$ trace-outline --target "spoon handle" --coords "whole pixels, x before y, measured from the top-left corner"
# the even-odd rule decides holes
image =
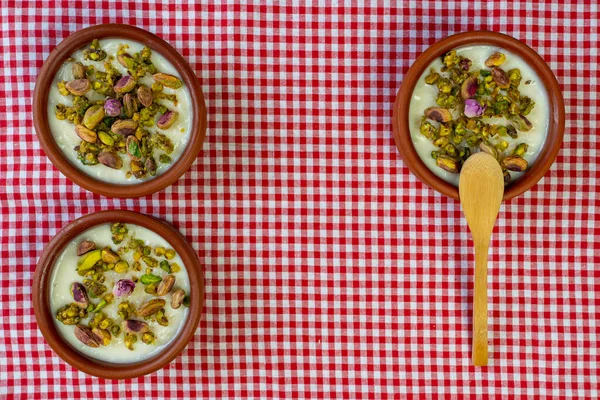
[[[472,358],[474,366],[485,366],[488,362],[488,346],[487,303],[487,263],[489,243],[489,238],[488,240],[475,242],[475,266],[474,289],[473,324],[473,335]]]

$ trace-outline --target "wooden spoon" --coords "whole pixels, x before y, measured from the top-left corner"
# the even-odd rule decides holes
[[[475,265],[474,288],[472,361],[475,366],[486,366],[488,361],[487,324],[487,261],[490,238],[500,207],[504,191],[504,180],[501,168],[497,160],[493,156],[480,152],[469,157],[462,167],[459,180],[459,192],[462,208],[472,235],[475,248]]]

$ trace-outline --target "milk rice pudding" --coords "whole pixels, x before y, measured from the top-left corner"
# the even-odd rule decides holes
[[[53,138],[70,163],[89,176],[104,182],[122,185],[136,184],[162,174],[179,158],[190,140],[193,119],[191,94],[180,78],[177,70],[166,58],[137,42],[115,38],[95,40],[88,46],[76,52],[60,67],[53,80],[48,99],[48,119]]]
[[[66,342],[80,353],[94,359],[116,363],[131,363],[141,361],[157,355],[179,334],[187,321],[190,289],[188,274],[179,255],[169,245],[167,241],[149,229],[129,224],[116,223],[95,226],[81,234],[68,244],[57,259],[51,275],[50,305],[57,329]]]
[[[544,144],[547,135],[550,118],[547,92],[542,82],[534,71],[522,58],[502,48],[484,45],[475,45],[452,50],[429,65],[417,81],[411,99],[409,111],[409,125],[412,141],[419,156],[429,169],[445,181],[457,186],[462,163],[474,152],[483,151],[493,155],[501,165],[507,184],[519,178],[536,160]]]

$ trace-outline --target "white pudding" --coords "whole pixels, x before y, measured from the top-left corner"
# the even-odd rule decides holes
[[[124,320],[119,314],[119,304],[127,300],[136,309],[150,300],[159,298],[165,300],[164,313],[168,320],[168,326],[160,325],[152,316],[148,319],[132,314],[127,318],[146,322],[150,330],[155,336],[155,344],[147,344],[142,341],[142,335],[138,334],[132,350],[127,349],[124,343],[125,332],[123,329],[118,336],[113,335],[109,344],[92,347],[86,345],[75,336],[75,325],[66,325],[55,318],[55,324],[59,332],[66,342],[79,352],[94,359],[116,363],[132,363],[148,359],[158,354],[165,349],[180,332],[187,319],[189,311],[185,304],[174,310],[171,304],[173,294],[180,288],[189,295],[189,278],[181,258],[177,255],[167,262],[171,265],[178,264],[181,270],[169,273],[175,277],[174,285],[168,294],[158,297],[145,291],[146,286],[139,279],[135,284],[135,289],[128,295],[116,296],[101,312],[113,321],[115,326],[121,327]],[[108,246],[116,252],[119,247],[128,245],[127,239],[119,245],[113,244],[110,224],[103,224],[92,228],[81,234],[67,245],[55,263],[51,278],[50,301],[52,314],[55,316],[60,309],[75,301],[70,289],[73,282],[82,282],[87,278],[79,275],[77,270],[79,257],[77,251],[79,244],[85,240],[94,241],[97,250]],[[119,254],[122,260],[127,261],[130,266],[126,273],[118,273],[113,270],[104,271],[105,280],[101,283],[108,288],[100,297],[94,298],[88,293],[90,303],[97,305],[106,294],[113,293],[113,287],[116,282],[122,279],[140,278],[146,271],[147,265],[140,260],[142,266],[141,271],[134,271],[134,250]],[[128,224],[129,236],[144,241],[144,246],[170,248],[169,243],[154,232],[140,226]],[[90,312],[78,324],[89,325],[96,313]],[[159,267],[152,269],[152,274],[161,278],[168,274]],[[151,256],[160,262],[167,258],[157,256],[152,252]]]
[[[58,104],[63,104],[68,107],[72,106],[71,96],[65,96],[61,94],[57,86],[58,82],[74,80],[72,65],[77,61],[81,62],[86,66],[92,66],[97,70],[104,71],[104,63],[111,56],[115,57],[120,47],[127,44],[130,55],[138,52],[145,48],[143,44],[124,39],[110,38],[99,41],[102,49],[109,55],[106,60],[96,62],[84,59],[84,48],[71,55],[73,61],[66,61],[57,72],[52,83],[48,99],[48,111],[49,125],[55,141],[68,160],[81,171],[95,179],[113,184],[126,185],[136,184],[154,177],[148,174],[140,179],[128,175],[130,158],[125,154],[119,154],[123,162],[123,167],[119,169],[112,169],[100,163],[93,165],[84,165],[78,158],[78,153],[73,149],[81,143],[81,138],[76,134],[74,125],[67,120],[59,120],[56,116],[55,109]],[[192,101],[189,89],[185,85],[177,90],[164,87],[163,93],[177,96],[177,104],[165,99],[157,99],[155,102],[179,113],[177,120],[167,129],[159,129],[155,126],[145,128],[150,134],[159,132],[167,136],[172,142],[174,146],[173,152],[169,155],[173,161],[169,163],[162,163],[158,160],[163,151],[156,148],[152,149],[157,166],[156,177],[163,173],[179,158],[189,142],[192,125]],[[178,71],[167,59],[153,50],[151,60],[158,72],[169,74],[180,78]],[[105,100],[106,96],[98,93],[92,89],[84,95],[92,102]],[[137,81],[150,88],[155,80],[148,74]],[[110,62],[123,76],[127,75],[127,69],[114,59]]]
[[[456,48],[457,55],[467,58],[472,61],[471,72],[489,68],[485,66],[486,59],[495,52],[500,52],[506,56],[506,60],[500,67],[505,71],[515,68],[520,69],[522,78],[518,89],[522,96],[529,96],[536,104],[526,118],[530,121],[533,127],[530,131],[518,131],[518,138],[514,139],[509,136],[501,137],[508,142],[509,146],[507,150],[508,154],[520,143],[525,143],[529,146],[523,157],[530,166],[535,162],[544,144],[547,134],[550,117],[547,93],[543,83],[532,68],[521,58],[515,54],[501,48],[484,45]],[[436,102],[438,91],[437,85],[430,85],[425,82],[425,78],[430,74],[430,70],[434,69],[444,77],[446,77],[445,73],[440,73],[443,64],[441,56],[428,66],[416,83],[411,100],[409,112],[409,127],[412,140],[416,151],[427,167],[439,177],[458,187],[459,174],[449,172],[437,166],[436,161],[431,155],[432,151],[439,150],[430,139],[419,132],[424,110],[430,107],[440,107]],[[503,118],[491,118],[483,117],[483,122],[490,124],[507,124],[507,120]],[[512,181],[521,176],[524,172],[510,172]],[[454,111],[452,116],[457,117],[458,113]],[[458,93],[459,100],[463,100]],[[479,149],[473,149],[474,153]]]

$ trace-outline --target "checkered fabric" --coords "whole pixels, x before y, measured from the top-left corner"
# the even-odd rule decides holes
[[[551,399],[598,398],[600,263],[600,189],[598,185],[598,1],[460,1],[372,2],[364,8],[353,2],[300,6],[294,1],[280,5],[197,4],[193,1],[168,4],[151,0],[66,1],[2,0],[0,46],[0,219],[1,227],[0,398],[101,399],[182,398],[276,398]],[[392,140],[392,104],[406,70],[426,47],[451,34],[480,29],[507,33],[527,43],[545,59],[562,85],[567,115],[565,141],[556,161],[542,180],[527,193],[502,205],[491,245],[489,280],[490,366],[482,368],[471,367],[472,242],[458,202],[438,194],[417,180],[404,165]],[[52,49],[71,33],[91,25],[113,22],[133,24],[159,35],[180,51],[197,73],[207,100],[209,124],[205,146],[194,165],[175,185],[151,196],[133,200],[109,199],[87,192],[66,179],[46,158],[35,136],[32,120],[32,95],[37,74]],[[192,243],[205,267],[206,295],[202,319],[193,340],[176,360],[155,374],[127,381],[106,381],[76,371],[53,353],[39,331],[32,311],[31,290],[34,268],[45,244],[70,221],[82,215],[104,209],[130,209],[171,221]]]

